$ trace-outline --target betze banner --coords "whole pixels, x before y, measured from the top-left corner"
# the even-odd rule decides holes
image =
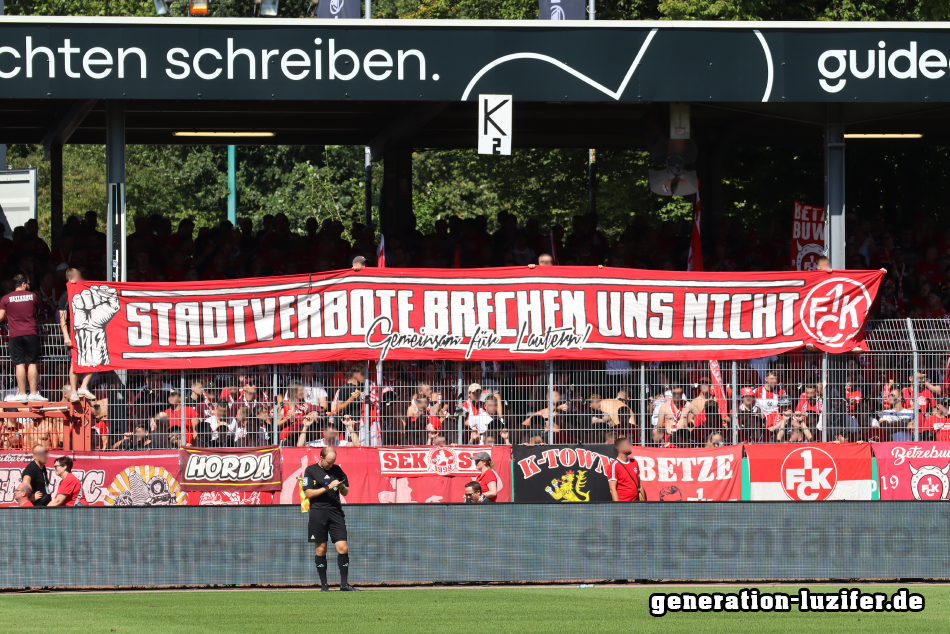
[[[862,342],[865,323],[883,274],[879,271],[692,273],[585,267],[509,267],[490,269],[365,269],[267,278],[176,283],[107,283],[86,281],[68,286],[73,336],[73,360],[80,371],[179,367],[204,368],[231,365],[360,359],[440,359],[453,360],[610,359],[749,359],[794,350],[809,344],[828,352],[850,351]]]
[[[742,444],[715,448],[683,449],[635,447],[631,457],[639,464],[641,485],[647,501],[738,501],[741,497],[741,475],[743,448]]]

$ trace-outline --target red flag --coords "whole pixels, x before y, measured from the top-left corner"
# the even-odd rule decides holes
[[[687,271],[703,272],[703,263],[701,239],[701,219],[700,198],[699,193],[697,190],[693,226],[688,260]]]
[[[377,267],[381,268],[385,268],[385,256],[384,235],[380,234],[380,242],[377,249]]]
[[[725,421],[729,411],[723,386],[720,368],[717,360],[710,360],[709,362],[713,391],[723,421]]]

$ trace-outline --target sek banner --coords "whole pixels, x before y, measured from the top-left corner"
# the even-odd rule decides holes
[[[281,490],[281,457],[279,447],[271,447],[232,449],[212,449],[188,448],[180,451],[181,488],[186,491],[217,491],[233,493],[244,492],[269,492]]]
[[[49,492],[55,496],[61,478],[55,474],[52,465],[57,457],[70,455],[74,461],[72,472],[80,480],[82,487],[82,504],[88,506],[144,506],[179,505],[187,503],[186,495],[178,483],[178,451],[111,452],[107,453],[67,452],[50,450],[47,466],[50,488]],[[29,452],[11,451],[0,453],[0,506],[15,506],[14,491],[21,481],[22,471],[33,458]]]
[[[518,445],[513,447],[512,454],[515,463],[513,471],[515,498],[518,502],[545,502],[580,503],[611,500],[608,482],[612,462],[617,458],[613,445],[599,445],[558,446],[554,445],[530,446]]]
[[[691,273],[584,267],[511,267],[494,269],[382,269],[210,282],[69,284],[74,361],[82,371],[179,367],[201,368],[234,365],[356,359],[530,360],[535,359],[687,359],[755,358],[792,350],[811,344],[830,352],[850,351],[863,340],[865,321],[883,275],[881,271]]]
[[[750,499],[754,501],[769,500],[818,501],[825,500],[871,500],[875,484],[872,475],[871,445],[867,443],[836,444],[831,442],[810,444],[746,444],[745,449],[749,463],[750,487]]]
[[[741,475],[743,444],[717,448],[680,449],[635,447],[631,457],[636,459],[641,471],[641,485],[647,501],[738,501],[741,497]]]
[[[416,447],[375,448],[365,447],[337,447],[337,463],[349,479],[349,493],[343,500],[348,504],[399,503],[463,503],[464,485],[479,475],[471,460],[472,456],[482,451],[488,452],[493,460],[497,484],[497,502],[510,502],[512,498],[510,470],[511,448],[507,446],[473,447],[420,446]],[[299,504],[297,479],[301,477],[306,467],[320,461],[320,448],[285,448],[281,450],[283,460],[283,480],[279,500],[279,504]]]
[[[950,442],[922,442],[918,443],[898,442],[873,443],[873,452],[877,462],[881,500],[909,500],[934,501],[950,499]]]
[[[824,207],[820,206],[804,205],[796,200],[794,204],[793,233],[791,251],[791,269],[799,271],[813,271],[817,269],[817,259],[824,254],[825,243],[824,234],[825,230]]]

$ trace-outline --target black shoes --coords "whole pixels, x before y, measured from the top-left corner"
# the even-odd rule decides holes
[[[329,592],[329,586],[327,585],[322,585],[320,589],[320,592]]]
[[[345,585],[341,585],[340,591],[350,592],[357,591],[362,591],[348,584]]]

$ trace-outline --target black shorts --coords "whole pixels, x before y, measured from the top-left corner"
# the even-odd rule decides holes
[[[341,541],[347,541],[347,532],[343,510],[332,508],[313,508],[309,511],[308,534],[308,541],[319,543],[327,542],[327,536],[329,533],[329,541],[333,543]]]
[[[25,336],[14,337],[9,340],[9,351],[11,364],[15,366],[20,365],[36,364],[40,361],[42,349],[40,339],[38,335],[23,335]]]

